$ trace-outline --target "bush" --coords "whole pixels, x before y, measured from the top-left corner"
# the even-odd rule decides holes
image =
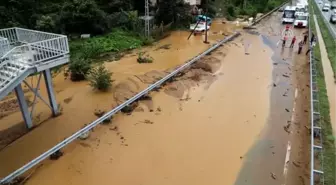
[[[139,52],[138,54],[138,58],[137,59],[138,63],[152,63],[153,62],[153,58],[148,55],[146,55],[145,57],[144,52]]]
[[[100,64],[100,65],[96,67],[91,69],[87,77],[87,78],[89,81],[90,86],[101,91],[107,91],[112,85],[113,80],[111,80],[112,73],[107,70],[104,65]]]
[[[85,80],[85,77],[91,69],[91,62],[82,58],[74,58],[76,59],[72,59],[69,65],[69,70],[71,74],[70,75],[70,79],[73,81],[78,81]]]
[[[148,46],[152,45],[154,43],[154,39],[151,37],[147,38],[144,38],[143,41],[143,45]]]

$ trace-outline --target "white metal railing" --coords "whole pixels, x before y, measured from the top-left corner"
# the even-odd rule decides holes
[[[0,38],[4,38],[3,40],[7,39],[7,41],[11,46],[4,44],[0,41],[0,67],[9,62],[14,58],[12,57],[18,53],[26,52],[26,57],[30,56],[28,61],[25,62],[25,64],[32,65],[36,65],[40,64],[40,62],[56,57],[60,55],[64,55],[69,53],[69,49],[67,37],[63,35],[56,34],[38,31],[21,28],[11,28],[7,29],[0,29]],[[14,46],[19,44],[19,46]],[[12,49],[10,48],[15,47]]]
[[[25,29],[21,28],[11,28],[7,29],[0,29],[0,67],[4,70],[11,70],[3,77],[6,77],[5,81],[0,83],[0,87],[3,87],[10,80],[17,76],[21,73],[23,69],[27,69],[31,67],[37,66],[45,62],[61,56],[67,55],[69,52],[68,40],[66,36],[38,31]]]
[[[0,57],[1,57],[9,51],[11,47],[10,48],[10,44],[7,38],[1,37],[0,38]]]
[[[12,45],[16,45],[19,41],[18,40],[16,29],[17,28],[9,28],[7,29],[0,29],[0,37],[7,38],[8,42]]]
[[[316,61],[314,57],[313,45],[309,42],[310,52],[309,56],[310,68],[310,100],[311,108],[310,106],[311,130],[311,134],[310,138],[311,142],[311,146],[310,175],[310,185],[324,185],[323,159],[322,133],[321,128],[322,130],[320,110],[318,96],[317,77],[318,73],[317,72]],[[312,38],[312,33],[311,26],[309,26],[309,38]],[[310,24],[315,24],[314,21],[311,21]]]
[[[17,37],[17,40],[22,43],[31,43],[38,42],[46,40],[54,39],[55,38],[64,37],[64,35],[55,34],[46,32],[39,31],[26,29],[22,28],[15,28]]]

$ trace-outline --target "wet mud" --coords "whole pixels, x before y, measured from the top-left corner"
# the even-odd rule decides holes
[[[261,22],[258,34],[246,33],[207,56],[159,89],[149,94],[151,98],[139,101],[138,105],[131,114],[119,113],[114,116],[111,123],[98,126],[91,131],[88,139],[75,141],[62,150],[62,155],[57,161],[45,160],[40,166],[24,175],[30,177],[26,184],[42,185],[47,184],[119,184],[123,185],[140,184],[173,184],[180,185],[191,184],[195,185],[214,184],[257,184],[261,185],[278,184],[284,180],[282,174],[287,142],[293,137],[286,131],[293,132],[304,127],[287,126],[292,114],[296,83],[295,79],[300,79],[292,69],[296,60],[287,47],[283,52],[269,45],[279,40],[276,30],[280,33],[282,28],[276,24],[279,15],[268,18]],[[43,152],[88,123],[96,119],[95,110],[107,111],[119,104],[186,61],[210,46],[202,43],[202,36],[196,36],[188,41],[182,39],[188,36],[187,32],[178,31],[151,47],[142,49],[155,59],[152,64],[137,64],[136,59],[136,51],[115,62],[109,62],[105,64],[113,73],[115,80],[112,90],[106,93],[95,92],[84,82],[72,83],[60,76],[55,77],[55,90],[62,103],[63,114],[42,124],[4,149],[0,153],[0,177],[3,177]],[[232,27],[215,24],[209,37],[212,43],[233,31]],[[38,103],[41,117],[47,118],[49,113]],[[296,158],[295,164],[302,164],[303,159]],[[3,120],[15,119],[8,115]],[[245,48],[247,42],[249,46],[247,55]],[[1,128],[10,127],[10,124],[4,124]],[[296,145],[301,146],[304,139]],[[299,147],[301,153],[305,148]],[[24,149],[25,154],[20,153]]]
[[[241,166],[244,155],[251,146],[266,123],[268,112],[269,101],[270,90],[268,86],[271,82],[272,63],[264,63],[270,59],[270,50],[263,46],[261,39],[255,36],[245,35],[225,46],[196,64],[172,81],[168,83],[157,92],[150,93],[153,108],[151,112],[145,108],[140,111],[135,111],[130,115],[119,114],[114,117],[111,124],[96,127],[88,139],[83,141],[79,140],[71,144],[63,150],[63,156],[56,161],[45,161],[42,167],[36,171],[26,184],[43,184],[51,182],[55,184],[90,184],[94,183],[105,184],[178,184],[233,184]],[[253,44],[250,55],[244,55],[243,43],[239,40],[249,38]],[[168,93],[172,86],[177,86],[178,91],[184,91],[182,96]],[[149,75],[145,75],[147,79],[158,77],[159,73],[150,71]],[[236,138],[233,145],[229,138]],[[243,90],[249,88],[249,93]]]
[[[153,45],[155,46],[140,49],[151,55],[155,61],[151,64],[138,64],[136,61],[138,51],[134,51],[118,61],[104,63],[113,74],[114,83],[112,90],[106,93],[92,91],[87,82],[72,82],[68,79],[64,78],[62,74],[54,75],[54,86],[57,99],[60,103],[61,116],[54,118],[50,118],[50,109],[40,100],[37,101],[33,114],[35,129],[22,137],[18,138],[27,132],[23,129],[19,134],[11,134],[12,128],[16,128],[18,124],[22,125],[21,112],[15,112],[2,118],[0,126],[1,134],[8,140],[3,140],[3,146],[7,146],[0,152],[0,159],[2,166],[0,170],[1,177],[11,172],[48,149],[65,138],[69,136],[84,125],[96,119],[93,113],[96,109],[105,110],[109,110],[134,94],[145,88],[155,79],[159,77],[163,74],[190,59],[194,57],[197,53],[201,53],[217,41],[217,37],[223,39],[224,35],[229,35],[235,28],[234,26],[228,24],[224,25],[213,26],[222,34],[209,32],[209,38],[210,44],[203,44],[203,35],[192,36],[189,41],[186,39],[190,32],[178,31],[174,32],[168,37]],[[25,148],[25,155],[18,158],[10,158],[14,160],[8,160],[7,156],[11,156],[19,151]],[[35,76],[30,78],[26,81],[35,88],[39,77]],[[47,97],[45,87],[41,85],[39,89],[42,97]],[[153,103],[149,101],[142,101],[141,106],[145,104],[148,107],[152,107]],[[145,74],[148,81],[143,83],[139,77]],[[24,86],[25,94],[33,97],[32,93]],[[13,98],[15,94],[11,94],[8,98]],[[171,90],[165,90],[168,94]],[[156,49],[162,47],[167,49]],[[42,140],[39,138],[48,138]],[[44,84],[42,79],[41,83]],[[21,126],[19,128],[25,128]]]
[[[309,178],[308,171],[309,159],[309,134],[306,128],[309,123],[309,96],[309,87],[305,86],[309,83],[309,67],[307,57],[303,54],[297,56],[297,46],[290,48],[288,41],[285,49],[278,45],[281,38],[281,33],[285,26],[280,24],[281,14],[275,13],[266,20],[262,21],[265,23],[270,23],[266,26],[261,26],[258,30],[264,43],[273,51],[273,55],[269,61],[273,65],[272,82],[269,86],[271,90],[270,103],[270,113],[268,116],[267,124],[260,133],[258,139],[246,154],[243,166],[235,183],[237,185],[247,185],[256,184],[260,185],[279,184],[299,184],[308,182]],[[302,33],[306,30],[294,30],[294,34],[299,38],[298,40],[302,39]],[[294,169],[293,162],[299,163],[303,166],[299,169]],[[257,167],[262,165],[262,169]]]

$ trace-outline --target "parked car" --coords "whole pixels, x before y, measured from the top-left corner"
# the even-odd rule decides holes
[[[334,15],[331,15],[330,19],[330,23],[336,24],[336,14],[332,14]]]
[[[319,0],[318,3],[319,4],[321,4],[319,5],[323,4],[323,1],[321,0]]]
[[[327,11],[327,13],[330,9],[331,5],[329,3],[325,3],[323,6],[322,11]]]
[[[336,1],[332,1],[331,4],[331,9],[336,9]]]

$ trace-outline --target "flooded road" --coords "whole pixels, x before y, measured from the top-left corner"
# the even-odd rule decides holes
[[[329,102],[330,110],[330,119],[333,130],[334,136],[336,133],[336,86],[335,82],[334,73],[332,69],[331,63],[328,57],[328,56],[324,41],[315,15],[314,14],[314,19],[316,27],[317,34],[319,45],[320,45],[321,57],[323,68],[324,77],[326,85],[327,93]]]
[[[256,139],[267,121],[268,115],[272,65],[269,61],[271,54],[270,50],[265,46],[259,36],[251,35],[244,35],[232,43],[219,49],[209,57],[220,59],[221,65],[218,71],[214,72],[217,80],[207,87],[208,84],[201,81],[195,86],[185,92],[182,98],[173,97],[161,92],[153,94],[153,113],[144,108],[143,112],[136,112],[129,116],[118,114],[111,125],[100,126],[93,132],[88,140],[75,142],[64,150],[64,156],[55,162],[47,162],[39,169],[35,173],[27,184],[91,184],[95,183],[104,184],[122,184],[126,185],[137,184],[233,184],[241,166],[245,154]],[[245,55],[241,39],[249,39],[253,45],[250,50],[250,55]],[[187,80],[182,83],[187,84]]]
[[[276,48],[283,27],[279,22],[280,15],[276,13],[269,18],[263,21],[255,32],[246,33],[207,56],[174,82],[168,84],[157,92],[150,93],[152,100],[142,101],[131,115],[118,113],[110,125],[101,125],[94,129],[87,140],[77,140],[63,149],[64,155],[56,161],[45,160],[39,168],[28,173],[33,173],[27,184],[41,185],[48,184],[118,184],[122,185],[145,184],[151,185],[160,184],[191,184],[195,185],[214,184],[260,185],[281,184],[289,180],[288,184],[298,184],[297,174],[303,175],[301,170],[297,172],[288,167],[289,173],[295,173],[295,177],[286,178],[283,173],[287,158],[289,140],[293,148],[291,157],[304,162],[304,155],[299,155],[305,148],[305,140],[298,139],[303,133],[304,126],[308,121],[308,113],[304,111],[308,102],[304,98],[309,90],[305,89],[306,62],[305,57],[292,54],[295,50]],[[110,109],[150,84],[173,68],[205,50],[209,46],[203,44],[201,36],[193,37],[189,42],[180,38],[187,38],[188,32],[174,32],[171,37],[166,38],[153,47],[142,49],[155,59],[153,64],[137,64],[135,52],[116,62],[106,63],[116,81],[112,90],[107,93],[93,92],[86,82],[73,83],[59,75],[55,79],[55,87],[58,100],[64,100],[62,104],[63,114],[47,121],[0,152],[0,177],[3,177],[48,149],[84,125],[97,118],[93,114],[96,108],[105,111]],[[210,38],[212,43],[232,31],[230,27],[215,26]],[[247,42],[249,46],[247,55],[244,46]],[[293,123],[290,128],[284,129],[289,123]],[[298,35],[305,30],[294,31]],[[48,116],[48,111],[44,108],[44,113]]]

